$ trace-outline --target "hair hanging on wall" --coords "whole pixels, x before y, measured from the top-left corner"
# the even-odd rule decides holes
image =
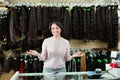
[[[0,71],[4,71],[4,68],[5,56],[2,50],[0,50]]]

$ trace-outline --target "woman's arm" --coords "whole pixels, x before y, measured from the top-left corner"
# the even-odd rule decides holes
[[[71,59],[77,57],[81,57],[85,55],[85,52],[78,51],[80,52],[77,52],[71,55]]]
[[[28,54],[36,56],[40,56],[40,54],[35,50],[31,50],[27,51],[27,55]]]
[[[65,60],[68,61],[73,60],[71,59],[77,57],[81,57],[86,54],[85,53],[85,52],[80,51],[76,52],[71,55],[70,54],[70,44],[68,40],[67,44],[67,48],[66,51]]]
[[[36,56],[41,60],[45,61],[47,59],[47,55],[46,44],[46,38],[43,42],[42,47],[42,53],[41,54],[35,50],[31,50],[27,51],[28,54]]]
[[[76,57],[81,57],[85,55],[85,52],[79,52],[81,51],[71,54],[73,55],[67,56],[64,58],[66,59],[64,60],[69,61]]]

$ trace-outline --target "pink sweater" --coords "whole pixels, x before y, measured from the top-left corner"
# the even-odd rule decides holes
[[[71,60],[70,51],[70,46],[69,41],[63,38],[62,38],[58,40],[57,40],[52,37],[50,37],[46,39],[43,41],[42,49],[42,53],[41,56],[38,57],[44,61],[44,67],[51,68],[60,68],[65,67],[65,62]]]

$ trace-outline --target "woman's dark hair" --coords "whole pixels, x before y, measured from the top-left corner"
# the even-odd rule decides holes
[[[55,21],[51,22],[49,26],[49,30],[51,31],[51,28],[52,24],[57,24],[55,25],[59,26],[60,30],[61,28],[61,34],[63,31],[63,24],[59,21]]]

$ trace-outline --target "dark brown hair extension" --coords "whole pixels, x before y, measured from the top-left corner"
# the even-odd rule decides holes
[[[5,56],[2,50],[0,50],[0,62],[1,70],[3,71],[5,59]]]

